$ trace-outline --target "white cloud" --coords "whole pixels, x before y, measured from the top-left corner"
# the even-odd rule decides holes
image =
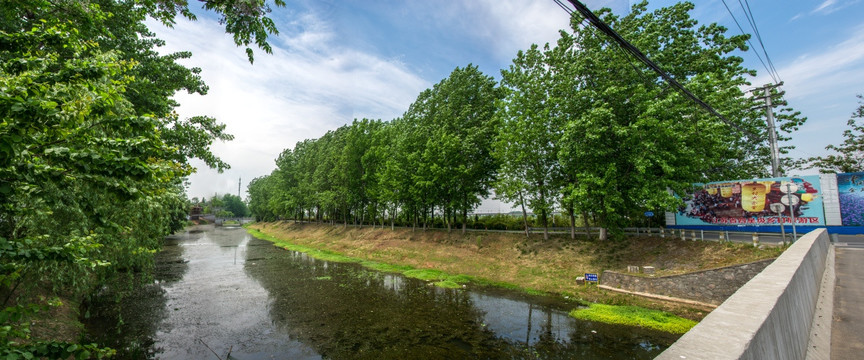
[[[848,36],[828,43],[821,49],[803,54],[791,61],[778,67],[778,71],[783,78],[787,98],[791,107],[802,111],[802,115],[809,118],[802,128],[794,134],[794,145],[799,148],[790,155],[794,157],[806,157],[826,155],[827,151],[823,148],[828,144],[836,144],[842,142],[842,132],[846,127],[846,120],[857,105],[854,95],[864,91],[864,25],[843,33]],[[772,82],[765,74],[752,81],[755,86]]]
[[[849,37],[817,53],[805,53],[786,65],[777,70],[783,76],[786,84],[785,88],[789,93],[790,98],[801,98],[842,88],[860,86],[864,79],[864,27],[859,27],[849,32]],[[755,84],[761,84],[768,81],[764,76],[755,80]]]
[[[362,117],[390,120],[404,112],[420,91],[429,86],[428,82],[405,69],[401,63],[343,47],[335,43],[325,24],[318,22],[310,14],[298,17],[304,31],[291,37],[284,34],[271,40],[274,54],[268,55],[256,50],[254,65],[249,64],[242,48],[237,48],[221,26],[204,18],[195,22],[180,20],[171,30],[151,22],[150,26],[167,44],[163,52],[190,50],[194,57],[183,61],[184,65],[201,67],[203,80],[211,87],[206,97],[179,93],[175,98],[182,104],[178,111],[181,116],[211,115],[226,125],[227,131],[236,136],[232,142],[214,144],[213,151],[233,167],[222,176],[200,165],[199,172],[190,177],[189,197],[237,191],[237,177],[243,177],[244,185],[254,177],[268,174],[275,166],[273,161],[281,151],[306,138],[318,138],[327,131]]]
[[[477,1],[449,2],[413,2],[406,5],[409,13],[422,13],[432,17],[439,28],[452,29],[470,39],[500,60],[508,61],[513,58],[518,50],[528,48],[532,43],[543,44],[547,42],[554,43],[558,38],[558,30],[569,28],[569,15],[552,1],[499,0],[479,0]]]
[[[842,9],[852,5],[856,3],[861,0],[856,0],[846,1],[841,3],[836,0],[825,0],[815,8],[807,13],[811,15],[817,14],[822,15],[827,15],[838,11]],[[805,16],[805,13],[799,13],[791,18],[789,21],[794,21],[801,18]]]
[[[226,124],[228,132],[236,136],[232,142],[214,144],[213,151],[233,167],[222,176],[198,163],[199,172],[190,177],[189,196],[210,196],[214,193],[236,192],[238,176],[244,179],[243,192],[249,179],[269,173],[275,166],[273,161],[281,151],[304,139],[317,137],[356,118],[364,117],[389,120],[402,114],[420,92],[439,79],[422,79],[417,72],[424,73],[426,69],[411,69],[398,58],[386,58],[340,43],[339,34],[333,32],[334,25],[311,13],[292,14],[290,21],[278,25],[282,34],[270,39],[274,54],[268,55],[256,49],[254,65],[250,65],[242,48],[237,47],[219,24],[204,16],[193,22],[181,18],[172,30],[152,21],[147,23],[167,45],[162,52],[191,50],[193,57],[182,63],[202,68],[202,77],[211,89],[206,96],[179,93],[176,98],[182,105],[178,110],[181,116],[209,115]],[[558,37],[558,30],[570,26],[567,14],[551,1],[497,1],[485,0],[481,2],[435,3],[434,12],[426,2],[413,2],[405,5],[409,12],[430,16],[434,28],[463,33],[478,40],[479,53],[489,53],[507,64],[519,49],[525,49],[532,43],[555,42]]]
[[[812,11],[812,13],[817,13],[821,12],[825,13],[829,13],[836,10],[836,8],[832,10],[832,6],[836,4],[838,2],[835,0],[825,0],[825,1]]]

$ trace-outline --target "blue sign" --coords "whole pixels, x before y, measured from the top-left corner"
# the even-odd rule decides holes
[[[598,276],[598,274],[594,273],[585,273],[585,280],[591,282],[597,282],[599,281]]]
[[[647,211],[643,214],[647,217],[653,217],[654,215],[654,213],[650,211]]]

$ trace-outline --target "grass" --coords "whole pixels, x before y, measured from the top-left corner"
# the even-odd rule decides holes
[[[574,279],[587,273],[600,273],[604,270],[626,271],[627,265],[654,266],[657,270],[657,276],[683,273],[777,257],[784,248],[755,248],[748,244],[687,241],[672,238],[644,237],[605,241],[581,238],[574,240],[565,235],[554,235],[547,242],[537,233],[528,238],[523,234],[497,233],[468,233],[463,235],[460,231],[430,230],[399,228],[394,230],[335,226],[320,224],[300,224],[285,222],[259,223],[247,227],[258,237],[272,241],[283,247],[333,261],[354,262],[375,270],[402,274],[432,282],[441,287],[468,284],[499,287],[537,295],[558,294],[574,301],[612,305],[627,305],[666,311],[697,321],[706,315],[703,309],[677,303],[663,302],[605,291],[595,286],[578,286]]]
[[[579,319],[607,323],[643,327],[675,334],[684,334],[698,323],[689,319],[682,318],[664,311],[652,310],[634,306],[621,306],[600,304],[594,303],[583,309],[577,309],[570,312],[570,316]]]
[[[352,257],[326,250],[300,245],[290,243],[252,228],[247,227],[247,231],[252,235],[261,239],[273,242],[274,245],[288,250],[306,253],[307,255],[320,260],[345,263],[357,263],[367,268],[377,271],[395,273],[400,273],[407,277],[419,279],[428,282],[432,281],[434,285],[444,288],[461,288],[462,285],[476,280],[474,278],[466,275],[452,275],[439,270],[429,269],[416,269],[410,266],[388,264]],[[324,278],[317,278],[320,280]]]

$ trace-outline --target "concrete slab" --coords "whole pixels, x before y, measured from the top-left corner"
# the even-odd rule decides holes
[[[820,284],[820,290],[811,328],[809,343],[807,347],[806,360],[831,360],[831,332],[833,321],[833,308],[835,284],[836,280],[835,267],[835,247],[832,245],[829,249],[825,265],[825,269],[822,280]]]
[[[859,248],[837,247],[836,252],[835,265],[836,279],[832,328],[831,333],[831,359],[860,359],[864,353],[864,313],[864,268],[864,249]]]

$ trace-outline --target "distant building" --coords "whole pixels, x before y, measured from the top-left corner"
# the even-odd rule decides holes
[[[189,216],[189,220],[199,220],[200,217],[202,213],[202,207],[198,205],[193,205],[190,209]]]

